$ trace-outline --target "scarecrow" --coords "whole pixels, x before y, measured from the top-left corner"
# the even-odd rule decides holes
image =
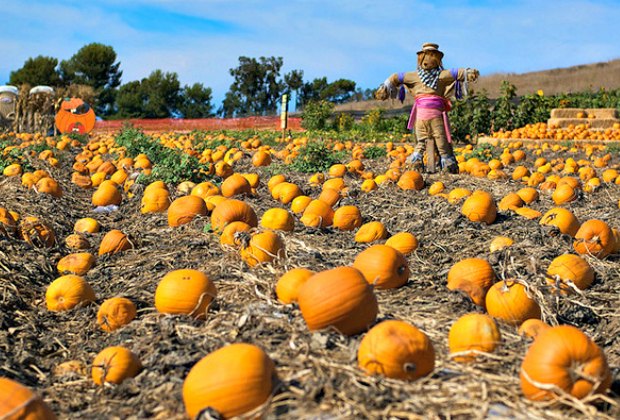
[[[416,134],[417,142],[413,152],[408,158],[408,162],[417,170],[424,170],[424,153],[427,152],[427,172],[435,172],[435,146],[439,153],[442,172],[451,173],[458,173],[458,166],[452,147],[452,141],[447,113],[451,108],[450,96],[455,96],[458,100],[467,94],[467,83],[476,81],[479,75],[478,70],[466,68],[456,68],[449,70],[444,70],[442,63],[443,54],[435,43],[425,43],[417,54],[417,71],[394,73],[381,85],[375,94],[376,99],[382,100],[398,98],[403,103],[407,89],[415,97],[408,124],[408,129],[414,129]]]

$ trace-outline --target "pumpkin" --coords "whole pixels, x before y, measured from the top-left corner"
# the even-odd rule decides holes
[[[374,241],[383,239],[387,237],[388,233],[385,227],[382,222],[378,221],[372,221],[364,224],[359,228],[355,235],[355,242],[360,243],[370,243]]]
[[[187,195],[175,199],[168,208],[167,216],[168,220],[168,225],[172,227],[177,227],[191,222],[194,218],[207,215],[207,207],[204,199],[196,195]]]
[[[119,206],[122,200],[122,196],[120,191],[116,185],[116,183],[101,183],[98,187],[93,193],[92,198],[92,205],[97,207],[100,206],[116,205]]]
[[[22,169],[21,165],[17,163],[12,163],[14,164],[10,164],[4,168],[3,173],[4,176],[10,177],[14,176],[18,176],[22,174]]]
[[[495,318],[501,319],[507,323],[516,326],[531,318],[541,319],[541,308],[535,300],[528,296],[525,286],[522,284],[513,280],[506,280],[494,284],[488,291],[485,298],[487,312]]]
[[[508,237],[504,236],[496,236],[491,242],[489,249],[491,253],[495,252],[500,251],[513,245],[514,244],[514,240]]]
[[[105,234],[102,240],[98,251],[98,255],[110,254],[114,254],[120,252],[133,248],[133,245],[126,234],[119,230],[114,229]]]
[[[5,236],[13,236],[17,231],[17,224],[15,220],[8,210],[0,206],[0,235]]]
[[[242,244],[240,252],[241,257],[251,268],[259,264],[271,262],[278,258],[284,257],[284,243],[278,234],[272,231],[266,231],[254,234],[250,236],[249,240]]]
[[[527,338],[533,340],[541,333],[548,328],[550,328],[550,326],[541,320],[537,319],[528,319],[521,324],[518,329],[518,334],[522,337]]]
[[[406,256],[410,254],[418,248],[418,241],[416,237],[412,233],[406,232],[399,232],[394,235],[390,236],[385,243],[385,245],[392,247]]]
[[[245,222],[238,221],[230,223],[224,228],[220,237],[220,245],[225,246],[237,247],[241,245],[239,238],[237,233],[242,232],[248,232],[253,228]]]
[[[308,196],[302,195],[294,198],[291,203],[291,211],[296,214],[302,214],[305,210],[312,200],[312,198]]]
[[[420,173],[414,170],[410,170],[403,173],[399,178],[397,184],[402,190],[414,190],[418,191],[424,189],[424,182],[423,178]]]
[[[557,186],[552,195],[552,199],[556,205],[560,205],[574,201],[578,199],[578,190],[572,186],[566,183]]]
[[[258,150],[252,157],[252,165],[256,167],[261,167],[270,165],[272,161],[270,154],[264,151]]]
[[[391,378],[412,381],[428,375],[435,369],[435,350],[427,335],[414,326],[400,320],[386,320],[371,328],[361,341],[357,351],[358,366],[369,375],[381,375]]]
[[[322,189],[326,189],[330,188],[342,192],[346,187],[346,185],[344,179],[340,177],[335,177],[337,178],[333,178],[329,179],[322,184]]]
[[[142,368],[140,360],[133,352],[126,348],[121,346],[112,346],[104,349],[97,354],[94,359],[92,365],[92,378],[96,385],[103,385],[106,383],[120,384],[126,379],[135,377],[139,373]]]
[[[604,393],[609,387],[612,381],[612,376],[604,353],[592,340],[576,327],[564,325],[549,328],[540,333],[529,348],[522,363],[520,373],[521,389],[526,398],[536,401],[551,400],[567,393],[578,399],[582,399],[594,393]]]
[[[278,174],[273,176],[269,179],[269,180],[267,185],[270,192],[272,192],[273,188],[280,183],[285,182],[287,180],[284,174]]]
[[[493,318],[486,314],[470,313],[462,316],[451,326],[448,337],[449,350],[451,358],[458,362],[471,362],[475,360],[478,352],[490,353],[494,351],[501,341],[501,337],[500,332]]]
[[[468,258],[458,262],[451,267],[448,273],[447,286],[449,290],[458,290],[470,297],[474,304],[484,307],[486,294],[495,281],[496,277],[493,269],[489,262],[483,259],[477,258]]]
[[[363,274],[358,270],[352,267],[338,267],[333,269],[322,271],[309,278],[299,289],[298,302],[302,315],[310,331],[315,331],[328,328],[332,328],[344,335],[353,335],[361,332],[368,328],[375,321],[378,311],[378,303],[372,287],[366,280]]]
[[[136,307],[132,301],[124,297],[113,297],[104,301],[100,307],[97,314],[97,323],[105,332],[110,332],[130,323],[136,316],[137,312]]]
[[[180,195],[186,195],[191,194],[192,189],[196,186],[196,185],[198,185],[191,181],[183,181],[177,185],[176,190]]]
[[[571,211],[560,207],[555,207],[545,213],[539,222],[540,225],[552,227],[552,233],[558,231],[563,234],[569,235],[574,238],[581,224]]]
[[[254,173],[243,173],[242,176],[247,180],[250,185],[251,189],[253,190],[259,187],[260,180],[260,176],[258,174]]]
[[[243,414],[260,406],[270,398],[276,378],[275,365],[268,355],[260,348],[252,344],[236,343],[221,348],[210,353],[204,357],[193,366],[185,378],[183,385],[183,400],[187,414],[191,418],[197,418],[202,411],[208,408],[214,409],[224,418],[230,418]]]
[[[56,279],[47,287],[45,296],[47,309],[51,311],[64,311],[69,310],[79,305],[87,304],[96,300],[95,294],[91,286],[87,283],[83,277],[77,275],[69,274],[60,277]]]
[[[8,378],[0,377],[0,418],[8,420],[55,420],[56,417],[49,407],[40,396],[21,384]]]
[[[552,261],[547,270],[547,283],[558,288],[564,296],[572,291],[570,283],[581,290],[588,288],[594,280],[594,271],[588,262],[579,256],[572,254],[564,254],[557,257]]]
[[[321,190],[318,200],[324,201],[328,205],[333,208],[342,198],[340,191],[330,188],[326,188]]]
[[[360,187],[360,190],[367,193],[371,191],[375,190],[379,187],[378,186],[374,179],[365,179],[362,183]]]
[[[536,210],[528,207],[522,206],[524,207],[516,208],[515,207],[514,212],[519,215],[527,219],[531,220],[535,220],[540,218],[544,215],[543,214]]]
[[[260,226],[268,229],[279,230],[289,232],[294,230],[294,219],[292,215],[286,209],[278,208],[271,208],[266,211],[263,215],[260,222]]]
[[[247,179],[238,173],[235,173],[225,179],[221,186],[221,193],[223,196],[228,198],[239,195],[251,195],[251,187]]]
[[[150,187],[155,184],[150,184],[145,190],[142,197],[140,210],[142,214],[153,213],[162,213],[168,210],[171,203],[170,194],[167,188],[159,187]]]
[[[513,210],[517,208],[522,207],[524,203],[521,197],[516,193],[509,193],[501,199],[498,205],[498,209],[501,211]]]
[[[87,238],[81,234],[75,233],[68,235],[65,239],[65,244],[68,248],[78,250],[87,249],[91,247],[90,243]]]
[[[530,173],[529,169],[524,166],[519,165],[515,168],[512,174],[512,178],[514,181],[518,181],[522,179],[522,178],[530,175]]]
[[[606,222],[596,219],[592,219],[583,223],[575,235],[575,240],[573,243],[573,247],[578,254],[588,254],[598,258],[603,258],[612,253],[615,247],[615,239],[612,230]]]
[[[190,195],[196,196],[205,199],[210,196],[218,195],[220,194],[220,190],[217,186],[210,182],[206,181],[195,185],[191,188]]]
[[[214,231],[220,233],[226,225],[235,221],[242,221],[253,227],[258,226],[258,220],[256,214],[250,205],[243,201],[232,199],[227,199],[216,206],[211,215],[211,226]]]
[[[522,199],[525,204],[530,204],[538,200],[539,199],[539,195],[538,191],[534,188],[530,187],[526,187],[521,189],[515,193]]]
[[[54,246],[56,242],[56,237],[54,232],[51,227],[37,218],[32,216],[26,216],[20,221],[19,228],[19,234],[22,239],[34,247],[41,248],[50,248]]]
[[[155,292],[155,307],[160,313],[169,314],[185,314],[195,318],[204,319],[206,316],[206,311],[210,303],[217,296],[217,290],[215,284],[210,280],[206,274],[200,271],[192,269],[180,269],[171,271],[164,276],[159,282]]]
[[[346,166],[343,164],[333,164],[328,170],[328,175],[332,178],[342,177],[346,174],[347,170]]]
[[[288,271],[279,278],[276,284],[275,292],[279,301],[285,304],[289,304],[297,301],[300,287],[311,277],[316,273],[306,268],[295,268]]]
[[[445,189],[445,187],[444,183],[440,181],[436,181],[430,186],[428,190],[428,194],[432,196],[442,193]]]
[[[368,282],[378,289],[398,288],[405,284],[408,280],[410,274],[410,270],[406,259],[402,253],[391,247],[386,245],[374,245],[359,253],[354,260],[353,267],[359,270],[364,276]]]
[[[86,274],[96,262],[95,256],[87,252],[82,252],[80,253],[76,253],[70,254],[60,259],[57,264],[57,269],[60,274],[74,274],[80,276]]]
[[[100,231],[101,226],[97,220],[89,217],[85,218],[82,218],[76,221],[74,225],[74,232],[79,233],[96,233]]]
[[[361,226],[362,222],[362,218],[361,213],[358,207],[353,205],[346,205],[339,208],[335,210],[333,218],[333,226],[337,229],[344,231],[351,231]],[[330,189],[329,189],[323,191],[335,191]]]
[[[278,184],[271,190],[272,198],[277,200],[283,204],[288,204],[292,202],[296,197],[303,195],[302,191],[296,184],[287,182],[283,182]]]
[[[319,228],[330,226],[333,224],[334,210],[326,203],[320,200],[312,200],[305,209],[300,220],[305,226]]]
[[[44,177],[37,182],[35,186],[35,190],[39,193],[44,193],[52,196],[56,198],[62,197],[63,193],[61,186],[52,178],[48,177]]]
[[[465,200],[461,209],[461,213],[473,222],[483,222],[487,224],[491,224],[495,221],[497,213],[497,208],[491,194],[485,191],[477,190]]]

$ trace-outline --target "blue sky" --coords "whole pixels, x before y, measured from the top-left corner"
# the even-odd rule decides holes
[[[445,53],[444,62],[445,67],[475,67],[483,74],[528,72],[610,60],[620,58],[620,0],[514,1],[484,0],[478,1],[398,0],[270,0],[177,0],[1,0],[0,13],[0,84],[7,82],[11,71],[20,68],[27,58],[43,55],[67,60],[86,43],[97,42],[112,46],[117,52],[123,74],[122,83],[147,77],[154,69],[177,73],[182,84],[202,83],[213,89],[214,105],[219,106],[232,81],[228,70],[237,66],[239,57],[281,56],[284,60],[283,73],[296,69],[304,70],[304,81],[326,76],[329,82],[341,78],[352,79],[361,88],[375,88],[392,72],[414,69],[416,52],[423,42],[436,42]]]

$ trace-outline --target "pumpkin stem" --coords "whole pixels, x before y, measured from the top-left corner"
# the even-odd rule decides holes
[[[403,364],[403,370],[408,373],[412,373],[416,371],[417,367],[415,364],[416,363],[408,362]]]

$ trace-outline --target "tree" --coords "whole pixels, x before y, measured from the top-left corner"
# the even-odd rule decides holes
[[[184,118],[204,118],[211,117],[214,115],[212,111],[213,107],[211,103],[212,97],[212,89],[204,86],[200,83],[195,83],[191,86],[186,85],[180,94],[180,98],[179,111]]]
[[[315,78],[313,81],[305,83],[300,89],[300,93],[297,99],[297,107],[303,107],[307,104],[314,101],[322,100],[334,103],[341,103],[345,102],[353,97],[356,91],[356,83],[347,79],[339,79],[331,83],[328,83],[326,76],[321,78]]]
[[[154,71],[146,78],[123,85],[118,91],[117,100],[117,116],[121,118],[166,118],[178,116],[180,112],[179,108],[181,96],[180,93],[180,83],[176,73],[165,73],[158,69]]]
[[[60,76],[56,68],[58,64],[58,59],[40,55],[34,58],[28,58],[22,67],[19,69],[10,73],[9,84],[18,86],[24,84],[28,84],[34,87],[40,85],[55,86],[59,86],[61,82]]]
[[[104,115],[108,115],[114,112],[114,105],[116,92],[116,88],[120,85],[122,73],[120,70],[120,62],[115,62],[117,58],[116,53],[112,47],[97,43],[92,43],[84,46],[68,60],[63,60],[60,64],[60,73],[65,84],[81,84],[88,85],[94,88],[97,98],[94,108],[98,114]]]
[[[219,111],[224,117],[228,117],[248,115],[265,115],[275,113],[281,96],[285,91],[297,90],[301,85],[302,71],[295,70],[281,78],[280,73],[283,62],[282,57],[262,57],[258,59],[240,56],[238,68],[229,69],[234,81],[225,97],[222,107]]]
[[[146,101],[146,97],[143,93],[142,85],[140,81],[132,81],[121,86],[119,89],[116,97],[117,117],[122,118],[140,118],[144,116],[143,111],[144,104]]]

